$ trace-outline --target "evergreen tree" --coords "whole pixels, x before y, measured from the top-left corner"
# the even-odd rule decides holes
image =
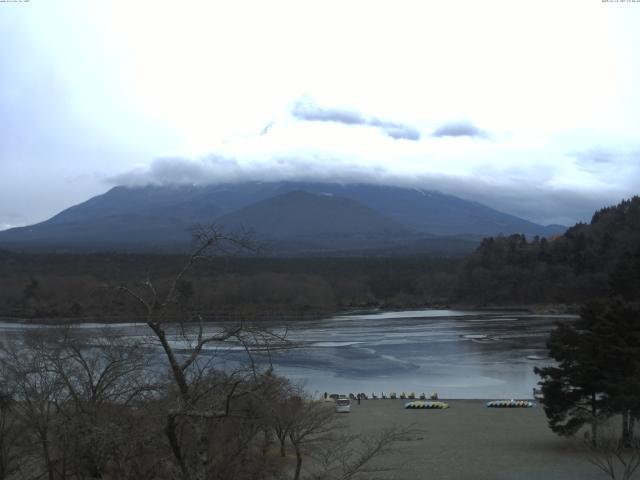
[[[609,278],[609,282],[610,288],[613,294],[619,296],[627,302],[633,302],[638,300],[638,296],[640,292],[640,246],[632,254],[626,255],[618,261]]]
[[[603,367],[608,369],[605,381],[604,387],[608,400],[607,408],[611,414],[620,414],[622,418],[621,439],[624,444],[629,444],[633,436],[634,423],[636,418],[640,418],[640,311],[631,305],[616,301],[611,303],[608,307],[589,320],[594,325],[593,330],[600,336],[599,340],[604,346],[599,356],[599,361]]]
[[[547,344],[551,357],[557,361],[558,365],[553,367],[535,368],[535,372],[540,376],[543,396],[542,402],[551,430],[562,436],[574,436],[586,423],[592,426],[592,439],[597,437],[596,427],[598,419],[604,410],[604,373],[599,368],[595,360],[597,349],[589,337],[574,325],[560,324],[551,334]]]
[[[634,420],[640,417],[640,312],[630,305],[614,301],[607,304],[593,303],[583,307],[579,321],[574,324],[560,324],[547,341],[550,354],[559,364],[553,367],[535,368],[536,373],[541,376],[543,398],[542,402],[552,430],[560,435],[569,436],[574,435],[586,424],[591,425],[593,442],[597,437],[597,423],[604,418],[620,413],[623,419],[622,440],[626,442],[632,437]]]

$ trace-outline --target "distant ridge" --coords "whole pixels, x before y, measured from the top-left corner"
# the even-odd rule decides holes
[[[105,193],[63,211],[45,222],[0,232],[0,248],[27,250],[97,251],[102,250],[159,251],[175,251],[187,249],[190,244],[190,229],[194,223],[214,223],[233,229],[241,226],[254,230],[261,239],[268,240],[279,254],[307,254],[316,252],[398,254],[419,252],[464,253],[472,251],[482,237],[503,234],[522,233],[528,236],[546,236],[563,233],[563,226],[543,226],[490,208],[481,204],[433,191],[374,185],[295,182],[252,182],[248,183],[202,186],[171,186],[115,187]]]
[[[368,207],[348,198],[313,194],[305,191],[295,190],[247,206],[218,218],[217,223],[231,228],[248,227],[263,235],[273,238],[286,238],[294,236],[321,235],[386,234],[411,234],[409,229]]]

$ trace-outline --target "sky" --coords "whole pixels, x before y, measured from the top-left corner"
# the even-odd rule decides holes
[[[0,1],[0,229],[36,223],[119,184],[176,183],[204,184],[237,181],[301,180],[380,183],[444,191],[544,224],[588,221],[595,210],[640,192],[640,2],[607,2],[600,0],[476,1],[252,1],[135,1]]]

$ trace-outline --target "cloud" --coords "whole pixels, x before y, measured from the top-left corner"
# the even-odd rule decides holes
[[[488,133],[480,129],[470,122],[450,122],[452,123],[447,123],[440,126],[430,135],[433,137],[461,137],[484,138],[488,138]]]
[[[310,121],[335,122],[342,123],[348,125],[367,125],[367,119],[356,111],[318,107],[309,102],[298,101],[294,105],[292,112],[293,116],[301,120]]]
[[[395,122],[380,119],[373,117],[367,117],[357,111],[345,109],[327,108],[323,108],[316,105],[310,101],[300,100],[294,104],[291,112],[294,117],[300,120],[306,121],[327,122],[334,122],[349,125],[356,125],[374,127],[378,128],[390,137],[397,140],[400,139],[416,141],[420,140],[421,135],[419,130],[411,126]]]
[[[597,180],[600,184],[625,191],[629,193],[638,194],[638,185],[640,181],[640,149],[632,147],[626,149],[598,146],[589,149],[574,151],[567,154],[573,161],[576,172],[586,174]]]
[[[380,120],[375,118],[373,118],[366,123],[371,126],[375,126],[380,128],[389,136],[394,139],[403,139],[415,141],[420,140],[421,136],[420,132],[416,129],[410,126],[405,125],[393,122]]]
[[[619,202],[622,198],[620,192],[582,190],[549,186],[536,172],[525,169],[508,175],[496,171],[486,176],[433,173],[412,174],[394,172],[390,168],[360,165],[338,158],[309,154],[305,156],[281,156],[266,162],[249,162],[219,155],[210,155],[197,160],[177,157],[155,159],[150,166],[133,170],[109,179],[112,184],[131,186],[153,184],[165,185],[176,184],[200,185],[247,182],[292,181],[328,182],[345,184],[360,183],[398,186],[437,191],[482,203],[498,210],[542,224],[561,224],[569,226],[579,220],[588,221],[596,209]],[[528,185],[525,190],[522,186],[526,180]]]
[[[607,164],[613,163],[615,159],[616,153],[615,151],[608,150],[602,148],[592,149],[585,152],[580,152],[575,155],[582,161],[586,163],[590,163]]]
[[[377,167],[364,168],[337,158],[326,157],[320,158],[314,155],[302,156],[282,156],[274,158],[268,162],[246,163],[235,158],[212,154],[193,161],[183,157],[168,157],[155,159],[148,167],[142,167],[108,178],[107,182],[114,185],[140,186],[151,184],[163,185],[182,184],[200,185],[262,181],[294,181],[298,180],[328,182],[350,183],[354,181],[368,183],[377,183],[378,179],[388,174],[385,169]]]
[[[233,159],[228,159],[221,156],[212,155],[196,162],[183,157],[164,157],[153,160],[149,166],[137,167],[121,174],[106,178],[107,183],[117,185],[138,186],[152,184],[160,185],[179,184],[190,184],[194,185],[216,183],[222,183],[234,180],[233,172],[239,169],[239,164]]]
[[[612,164],[617,163],[621,160],[621,156],[619,152],[613,150],[599,147],[586,150],[574,152],[569,155],[575,158],[574,163],[582,170],[592,173],[596,173],[604,168],[610,168]]]

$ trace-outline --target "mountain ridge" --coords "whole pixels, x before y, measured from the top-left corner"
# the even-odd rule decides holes
[[[17,249],[152,250],[168,251],[189,248],[191,225],[198,223],[213,223],[234,228],[245,227],[278,244],[280,253],[320,250],[325,251],[354,251],[420,249],[426,240],[438,237],[441,247],[449,237],[470,252],[484,236],[518,233],[545,236],[562,233],[564,227],[544,226],[496,210],[479,203],[434,191],[377,185],[297,182],[249,182],[245,183],[201,186],[181,185],[131,187],[119,186],[63,211],[41,223],[0,232],[0,247]]]

